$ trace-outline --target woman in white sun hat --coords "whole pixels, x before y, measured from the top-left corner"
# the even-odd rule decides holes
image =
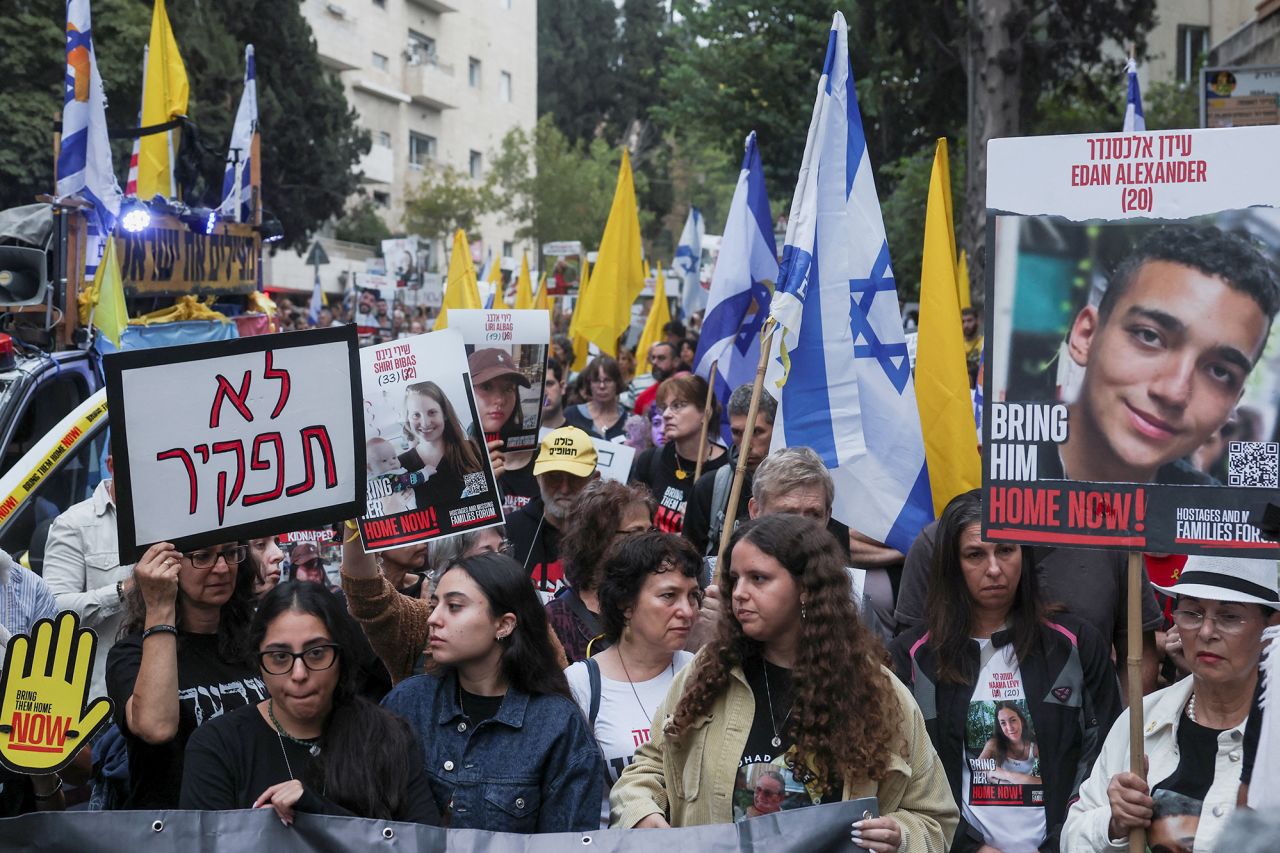
[[[1081,784],[1079,800],[1071,807],[1062,835],[1062,851],[1126,851],[1131,828],[1146,828],[1150,849],[1176,851],[1213,851],[1220,828],[1236,805],[1245,728],[1257,681],[1263,629],[1280,606],[1276,561],[1192,556],[1173,586],[1156,587],[1177,600],[1173,615],[1191,676],[1144,698],[1144,750],[1148,763],[1147,782],[1128,771],[1130,741],[1128,711],[1123,713],[1112,728],[1089,778]]]

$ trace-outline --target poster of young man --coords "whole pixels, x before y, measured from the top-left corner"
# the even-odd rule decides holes
[[[1268,166],[1280,141],[1280,127],[1248,128],[992,140],[989,148],[987,302],[983,436],[986,539],[1031,543],[1261,557],[1280,553],[1255,525],[1280,488],[1280,443],[1277,432],[1280,397],[1280,346],[1272,329],[1280,306],[1280,176]]]
[[[462,333],[480,417],[480,427],[472,436],[487,441],[501,439],[506,452],[531,450],[537,447],[542,408],[550,334],[549,313],[544,310],[450,310],[448,327]]]
[[[368,510],[359,523],[365,549],[374,552],[503,523],[500,502],[488,456],[481,442],[475,438],[475,426],[480,422],[461,334],[452,328],[403,340],[362,348],[360,354],[365,418]]]

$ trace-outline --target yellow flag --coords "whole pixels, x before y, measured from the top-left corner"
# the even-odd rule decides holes
[[[575,361],[569,368],[575,372],[579,372],[585,368],[589,360],[589,341],[581,335],[579,326],[580,308],[590,284],[590,264],[584,255],[582,259],[578,296],[570,321],[569,332],[574,351]]]
[[[155,0],[146,62],[142,103],[141,123],[144,127],[162,124],[187,113],[189,88],[185,68],[165,8],[164,0]],[[173,182],[173,162],[177,149],[177,130],[140,137],[138,154],[137,197],[148,200],[158,194],[167,199],[176,194]]]
[[[82,296],[82,319],[90,320],[117,349],[121,346],[121,336],[128,323],[128,316],[120,269],[116,252],[116,239],[107,239],[103,256],[90,289],[86,294],[87,300]],[[91,313],[88,318],[84,317],[85,302]]]
[[[972,400],[969,388],[956,276],[953,224],[948,214],[945,189],[949,186],[946,138],[938,140],[930,185],[925,226],[915,387],[935,512],[939,514],[954,496],[981,485],[980,460]]]
[[[534,300],[531,275],[529,269],[527,251],[522,258],[521,268],[517,283],[514,309],[520,310],[532,309],[534,305]]]
[[[596,344],[603,353],[616,357],[618,339],[630,325],[632,305],[645,285],[637,204],[629,156],[624,149],[612,206],[601,242],[590,286],[579,300],[575,313],[578,334]]]
[[[657,277],[654,290],[654,299],[640,339],[636,349],[637,359],[645,359],[652,345],[664,339],[663,328],[671,319],[668,300],[665,291],[665,283],[662,269],[660,264],[657,270]]]
[[[434,331],[447,328],[447,313],[450,308],[463,309],[481,309],[482,305],[479,297],[477,276],[471,259],[471,254],[466,235],[461,228],[455,232],[441,311],[433,327]]]
[[[547,274],[544,270],[541,274],[537,290],[534,296],[533,305],[534,309],[546,310],[550,310],[551,306],[551,301],[548,295],[546,280],[547,280]]]
[[[960,250],[956,267],[956,276],[960,309],[971,308],[970,280],[967,262],[967,255],[964,250]]]

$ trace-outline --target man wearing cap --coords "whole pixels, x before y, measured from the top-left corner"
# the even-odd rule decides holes
[[[1176,600],[1173,617],[1189,677],[1145,697],[1142,752],[1149,762],[1145,781],[1129,771],[1130,743],[1128,710],[1115,722],[1088,779],[1083,783],[1061,834],[1063,852],[1121,850],[1131,829],[1151,827],[1157,797],[1168,791],[1201,804],[1192,849],[1217,850],[1217,836],[1236,804],[1241,779],[1244,733],[1257,683],[1263,630],[1280,608],[1276,560],[1191,556],[1174,584],[1157,588]]]
[[[535,586],[543,597],[549,599],[564,585],[564,578],[559,551],[559,539],[566,524],[574,501],[589,482],[597,477],[597,454],[591,439],[583,430],[568,425],[548,433],[541,443],[533,468],[540,494],[514,514],[507,517],[507,533],[513,544],[515,557],[530,574]]]
[[[532,387],[528,377],[520,371],[511,353],[501,348],[481,348],[469,355],[469,364],[484,441],[488,449],[496,481],[502,497],[504,515],[510,515],[522,507],[538,494],[536,481],[530,470],[534,450],[507,452],[505,443],[513,433],[523,430],[523,416],[518,389]]]

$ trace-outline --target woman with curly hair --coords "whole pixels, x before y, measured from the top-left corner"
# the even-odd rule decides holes
[[[570,663],[588,658],[588,652],[597,653],[609,647],[611,639],[603,636],[597,590],[604,570],[603,559],[610,546],[623,537],[652,529],[653,503],[643,488],[606,480],[597,480],[587,485],[575,501],[569,525],[561,542],[561,553],[567,585],[546,606],[548,620],[560,641]]]
[[[940,516],[930,576],[926,623],[899,635],[890,648],[897,674],[916,696],[962,817],[952,851],[1020,853],[1058,850],[1068,806],[1097,756],[1108,728],[1120,713],[1119,689],[1107,644],[1090,625],[1065,614],[1052,614],[1040,601],[1031,551],[1013,544],[981,540],[982,496],[977,489],[954,498]]]
[[[655,716],[651,742],[642,746],[611,792],[611,826],[625,828],[655,828],[729,822],[753,803],[753,786],[767,770],[784,776],[780,809],[865,797],[877,797],[881,816],[855,822],[852,837],[857,844],[876,853],[904,850],[943,851],[949,844],[958,817],[942,768],[928,738],[922,716],[906,690],[881,663],[883,652],[858,618],[839,546],[816,521],[781,513],[758,518],[737,529],[717,581],[723,600],[732,604],[718,624],[717,634],[677,676]]]

